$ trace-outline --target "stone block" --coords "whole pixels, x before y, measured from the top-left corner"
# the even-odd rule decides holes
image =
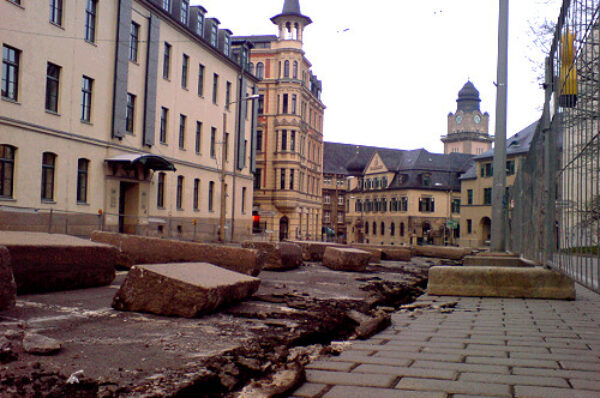
[[[472,250],[467,248],[444,246],[432,246],[427,245],[423,246],[415,246],[413,251],[415,256],[428,257],[443,258],[453,260],[462,260],[466,256],[472,254]]]
[[[560,273],[539,267],[526,268],[512,267],[446,267],[442,266],[429,269],[428,294],[437,295],[484,297],[555,299],[575,300],[575,287],[573,281]]]
[[[246,241],[242,243],[242,248],[254,249],[258,250],[261,264],[263,264],[263,269],[271,271],[282,271],[291,270],[303,265],[302,248],[296,244],[288,242],[273,242],[251,241]]]
[[[380,263],[383,257],[383,249],[379,247],[377,247],[366,245],[358,244],[354,244],[350,247],[362,250],[370,253],[371,257],[369,261],[371,263]]]
[[[410,261],[413,255],[412,249],[407,247],[383,247],[383,252],[382,259],[389,261]]]
[[[223,305],[243,300],[253,294],[261,284],[259,279],[235,272],[208,263],[176,263],[174,264],[160,264],[136,265],[131,268],[125,280],[113,300],[112,307],[118,310],[150,313],[167,316],[176,316],[190,318],[211,313]]]
[[[0,231],[0,245],[6,246],[10,253],[12,267],[18,294],[35,293],[86,288],[109,285],[115,277],[115,269],[118,259],[118,250],[111,246],[92,242],[67,235],[25,232]]]
[[[328,242],[306,241],[292,241],[292,243],[298,244],[302,249],[302,253],[304,261],[315,261],[322,262],[327,247],[343,248],[347,246],[335,243]]]
[[[16,302],[16,285],[11,266],[9,250],[6,247],[0,246],[0,311],[13,308]]]
[[[488,255],[465,256],[463,262],[463,266],[479,266],[522,267],[533,267],[533,264],[527,263],[521,260],[518,256],[508,255],[504,256],[496,254],[492,254]]]
[[[363,272],[365,271],[371,257],[370,253],[363,250],[348,248],[327,247],[324,254],[323,261],[323,265],[328,268],[335,270],[346,271]]]
[[[257,276],[262,268],[258,251],[250,249],[214,244],[196,243],[141,236],[95,231],[90,238],[94,241],[109,244],[117,247],[128,260],[130,265],[138,264],[159,264],[189,262],[206,262],[237,272],[253,276]]]

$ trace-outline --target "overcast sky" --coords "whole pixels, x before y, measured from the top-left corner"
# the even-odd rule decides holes
[[[300,0],[301,10],[314,21],[305,31],[304,48],[314,72],[323,82],[323,101],[327,107],[324,118],[324,140],[329,141],[405,149],[423,148],[435,152],[444,151],[439,137],[447,132],[447,114],[456,110],[457,93],[469,77],[480,91],[482,100],[481,109],[491,114],[490,133],[494,135],[495,119],[498,8],[499,0],[373,0],[369,1],[347,0]],[[510,6],[508,135],[512,135],[539,118],[543,97],[533,65],[527,58],[543,59],[543,52],[533,50],[529,24],[545,16],[554,21],[558,16],[559,0],[512,0]],[[269,18],[281,12],[284,0],[192,0],[192,4],[199,4],[207,8],[207,16],[219,18],[222,28],[228,28],[236,35],[277,34],[277,30]]]

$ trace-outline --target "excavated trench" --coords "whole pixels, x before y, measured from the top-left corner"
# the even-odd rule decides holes
[[[353,278],[358,288],[364,294],[361,298],[321,297],[319,293],[303,291],[301,280],[294,286],[273,284],[274,288],[259,292],[248,304],[226,308],[222,313],[237,319],[263,323],[265,327],[253,331],[253,336],[234,349],[189,363],[178,369],[166,369],[151,378],[146,377],[120,386],[119,381],[82,378],[75,383],[59,372],[48,372],[38,363],[21,363],[12,367],[10,353],[19,354],[10,340],[0,338],[0,397],[10,391],[9,397],[101,397],[106,398],[132,396],[155,397],[238,397],[242,389],[250,384],[265,393],[261,396],[285,396],[303,382],[304,366],[317,356],[339,353],[331,343],[370,336],[388,326],[390,322],[390,314],[402,305],[411,303],[425,291],[428,267],[371,267],[370,274]],[[385,276],[391,273],[404,275],[402,280],[388,280]],[[272,382],[282,372],[286,374],[283,382]]]

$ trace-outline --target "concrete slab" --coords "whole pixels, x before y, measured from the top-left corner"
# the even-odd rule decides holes
[[[371,255],[369,262],[372,263],[377,263],[381,262],[383,255],[383,249],[379,247],[377,247],[366,245],[362,245],[353,244],[350,248],[354,248],[369,252]]]
[[[299,245],[289,242],[274,242],[252,241],[246,241],[242,243],[242,248],[255,249],[259,251],[264,270],[277,271],[285,271],[297,268],[303,264],[302,249]]]
[[[381,260],[392,261],[410,261],[413,255],[413,249],[409,247],[397,246],[377,246],[361,244],[354,244],[351,246],[359,249],[368,251],[373,250],[381,251]]]
[[[325,253],[326,247],[332,247],[343,248],[348,246],[330,242],[304,241],[291,241],[291,242],[299,245],[302,249],[303,257],[304,261],[323,261],[323,257]]]
[[[16,298],[16,286],[10,262],[10,255],[8,250],[6,247],[0,246],[0,311],[13,308],[15,306]]]
[[[118,248],[122,253],[129,266],[136,264],[160,264],[186,262],[206,262],[237,272],[253,276],[257,276],[262,268],[258,251],[250,249],[214,244],[210,244],[172,240],[141,236],[95,231],[91,237],[92,241],[109,244]]]
[[[6,246],[10,254],[12,267],[18,294],[68,290],[102,286],[110,284],[115,277],[115,268],[118,258],[118,250],[111,246],[92,242],[67,235],[26,232],[0,231],[0,245]]]
[[[522,267],[532,267],[535,265],[522,261],[518,256],[510,255],[506,255],[504,256],[499,254],[481,255],[482,254],[474,256],[466,256],[463,261],[463,266],[479,266]]]
[[[413,249],[413,253],[415,256],[430,257],[444,258],[454,260],[462,260],[466,256],[472,254],[472,250],[468,248],[457,247],[443,246],[431,246],[428,245],[424,246],[415,246]]]
[[[479,266],[445,267],[432,267],[429,271],[429,279],[427,291],[429,295],[451,296],[526,298],[575,300],[575,289],[574,282],[567,277],[557,272],[538,267],[489,267]]]
[[[160,315],[185,317],[190,318],[214,312],[220,306],[242,300],[255,293],[261,283],[259,279],[235,272],[207,263],[179,263],[175,264],[163,264],[137,265],[131,268],[124,282],[115,296],[112,305],[117,310],[151,313]]]
[[[327,247],[324,254],[323,261],[323,265],[328,268],[335,270],[344,271],[363,272],[365,271],[371,257],[371,253],[359,249],[347,248]]]

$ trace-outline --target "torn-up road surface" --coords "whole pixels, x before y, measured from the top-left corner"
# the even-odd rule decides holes
[[[379,330],[389,318],[386,312],[412,301],[420,294],[425,285],[429,260],[414,259],[413,263],[403,262],[388,262],[368,267],[365,273],[332,271],[315,262],[288,272],[262,272],[260,289],[251,299],[224,309],[218,314],[190,319],[117,311],[109,307],[126,274],[121,272],[111,286],[82,290],[18,297],[16,309],[0,312],[0,396],[30,397],[37,396],[120,397],[129,396],[224,396],[242,388],[252,380],[260,379],[279,370],[292,367],[306,359],[296,347],[318,344],[328,345],[332,340],[365,337]],[[35,334],[52,339],[61,346],[58,352],[45,355],[27,353],[23,347],[24,334]]]

